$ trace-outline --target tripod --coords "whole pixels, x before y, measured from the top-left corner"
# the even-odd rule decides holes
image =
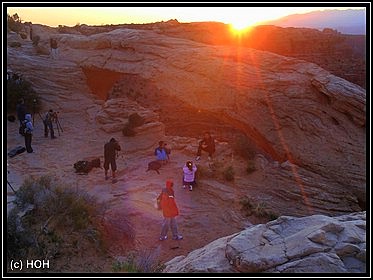
[[[15,194],[16,192],[12,186],[7,179],[7,183],[10,187]]]
[[[56,112],[54,116],[56,125],[58,131],[59,137],[60,135],[60,129],[62,133],[63,131],[63,129],[58,118],[57,114]]]

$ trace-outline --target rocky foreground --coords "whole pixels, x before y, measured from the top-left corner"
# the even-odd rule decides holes
[[[329,217],[321,215],[316,215],[300,218],[283,216],[271,222],[250,227],[236,234],[221,238],[185,256],[179,256],[166,263],[165,272],[217,272],[232,273],[236,272],[293,273],[355,273],[366,271],[366,212],[361,212],[335,217]]]

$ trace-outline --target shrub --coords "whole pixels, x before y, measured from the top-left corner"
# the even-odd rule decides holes
[[[226,168],[223,173],[225,180],[229,181],[233,181],[234,180],[234,176],[235,174],[234,170],[232,166],[230,166]]]
[[[245,215],[245,216],[249,216],[253,215],[257,217],[266,218],[270,220],[274,220],[278,218],[278,215],[270,210],[267,209],[267,206],[265,202],[259,202],[255,204],[251,202],[250,198],[246,197],[245,197],[240,200],[241,210]]]
[[[38,35],[34,35],[32,38],[33,46],[36,46],[34,47],[38,46],[38,45],[40,41],[40,36]]]
[[[255,216],[261,217],[265,217],[267,213],[266,212],[266,204],[263,202],[259,202],[259,204],[258,202],[253,210]]]
[[[134,128],[135,127],[137,127],[143,125],[145,121],[143,117],[141,117],[138,113],[134,113],[130,115],[128,119],[130,126]]]
[[[8,226],[7,239],[10,246],[8,249],[8,257],[31,257],[36,255],[41,258],[49,258],[61,252],[63,247],[67,244],[72,243],[80,244],[85,240],[96,243],[98,250],[101,243],[101,235],[100,228],[104,206],[101,204],[97,203],[96,199],[81,191],[76,190],[64,185],[58,185],[57,180],[50,176],[43,176],[36,179],[28,178],[22,185],[16,194],[15,201],[16,206],[12,211],[7,222]]]
[[[27,39],[27,34],[23,32],[22,32],[18,34],[20,35],[20,36],[23,40]]]
[[[143,117],[141,117],[138,113],[134,113],[130,115],[128,119],[128,122],[122,130],[123,135],[129,137],[135,136],[136,134],[134,128],[142,125],[146,122],[145,121]]]
[[[17,13],[10,16],[11,15],[7,14],[7,28],[8,32],[11,31],[13,31],[17,33],[21,31],[23,27],[22,22],[21,24],[21,19],[19,17]]]
[[[238,135],[233,145],[233,149],[235,153],[242,157],[246,159],[252,159],[254,158],[256,153],[254,144],[249,141],[247,137],[243,135]]]
[[[10,41],[9,46],[13,48],[20,47],[23,45],[19,42],[14,41],[16,42],[11,42]]]
[[[33,113],[35,110],[35,113],[39,112],[41,108],[40,100],[38,94],[34,90],[31,85],[27,80],[19,78],[17,79],[12,78],[7,81],[7,113],[15,112],[16,106],[20,98],[24,98],[26,108],[29,113]],[[13,76],[14,78],[14,73]]]
[[[132,137],[136,135],[136,133],[133,127],[128,123],[129,124],[126,124],[124,128],[122,130],[122,134],[127,137]]]
[[[137,252],[131,251],[127,254],[124,261],[117,261],[113,263],[112,268],[114,272],[132,272],[153,273],[160,272],[164,269],[164,265],[160,263],[157,259],[159,254],[158,250],[141,250]]]
[[[246,171],[249,175],[250,174],[256,170],[255,161],[250,159],[251,160],[248,160]]]
[[[199,179],[210,178],[214,177],[213,171],[208,167],[204,165],[198,164],[197,167],[196,177],[197,181]]]

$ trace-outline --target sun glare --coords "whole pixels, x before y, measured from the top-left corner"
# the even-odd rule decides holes
[[[246,22],[241,22],[243,21],[239,22],[231,23],[230,26],[231,31],[236,35],[240,35],[247,32],[252,26]]]

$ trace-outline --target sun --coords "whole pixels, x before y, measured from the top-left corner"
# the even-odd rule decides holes
[[[244,20],[240,19],[242,20],[237,19],[230,24],[230,28],[233,33],[237,35],[243,34],[244,33],[248,31],[252,26],[248,21]]]

